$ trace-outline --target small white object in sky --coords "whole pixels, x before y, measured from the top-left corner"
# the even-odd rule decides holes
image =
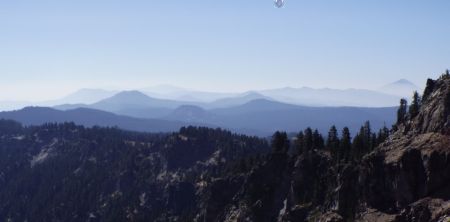
[[[284,5],[284,0],[274,0],[274,3],[277,8],[282,8]]]

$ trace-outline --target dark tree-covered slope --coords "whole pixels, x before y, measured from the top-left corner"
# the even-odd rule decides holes
[[[226,131],[195,127],[182,128],[179,132],[171,134],[147,134],[128,132],[112,128],[86,128],[72,124],[47,124],[42,126],[25,128],[15,122],[2,120],[0,124],[0,221],[164,221],[185,218],[194,218],[196,211],[196,192],[216,174],[227,174],[239,159],[256,156],[260,153],[267,152],[268,148],[266,141],[251,137],[236,135]]]

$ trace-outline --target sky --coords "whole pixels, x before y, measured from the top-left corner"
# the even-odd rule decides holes
[[[273,0],[228,0],[224,1],[202,0],[193,1],[179,0],[156,1],[152,0],[5,0],[0,2],[0,100],[39,100],[54,99],[80,88],[130,89],[165,84],[207,91],[234,92],[281,87],[348,88],[362,88],[373,89],[405,77],[421,87],[429,77],[435,78],[450,66],[450,0],[425,0],[285,0],[285,8],[274,8]]]

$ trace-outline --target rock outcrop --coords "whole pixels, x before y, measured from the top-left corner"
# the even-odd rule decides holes
[[[373,152],[365,157],[360,167],[360,182],[362,186],[362,195],[361,199],[368,207],[373,208],[385,213],[396,214],[395,221],[440,221],[449,213],[450,185],[450,127],[449,123],[450,111],[450,76],[444,75],[437,80],[428,80],[419,114],[414,117],[408,117],[405,122],[397,126],[398,130]]]

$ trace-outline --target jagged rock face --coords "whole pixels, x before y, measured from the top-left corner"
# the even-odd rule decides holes
[[[443,203],[450,198],[450,127],[448,123],[450,107],[450,76],[445,75],[436,81],[428,80],[423,103],[417,116],[398,126],[399,130],[373,152],[365,157],[360,166],[360,183],[362,194],[360,201],[365,203],[369,207],[385,213],[399,215],[395,220],[400,221],[426,221],[437,220],[437,211],[448,212],[449,208],[448,204],[444,204],[444,210],[431,207],[428,203],[435,203],[439,200]],[[433,201],[427,201],[432,196]]]
[[[439,79],[435,80],[428,79],[427,86],[424,92],[421,110],[417,116],[409,120],[404,126],[404,133],[411,131],[412,134],[435,132],[449,134],[450,120],[450,76],[444,75]]]
[[[264,164],[252,170],[247,176],[241,188],[233,199],[233,206],[230,211],[226,213],[227,216],[225,221],[247,220],[248,217],[252,221],[259,221],[263,222],[268,221],[276,221],[281,211],[287,203],[286,202],[287,193],[289,192],[292,168],[292,162],[286,154],[272,154]]]
[[[415,202],[427,197],[440,198],[447,201],[450,197],[450,138],[446,135],[434,133],[427,133],[407,138],[392,140],[387,142],[373,153],[367,156],[361,164],[360,179],[360,183],[362,190],[362,200],[370,207],[389,214],[398,214]],[[407,212],[416,212],[412,210]]]

